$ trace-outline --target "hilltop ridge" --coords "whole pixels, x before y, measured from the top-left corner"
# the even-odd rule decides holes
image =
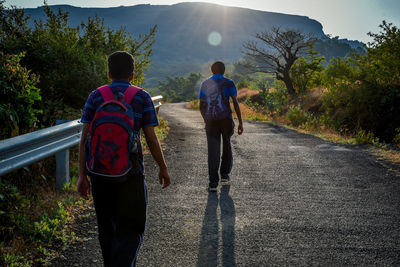
[[[159,75],[163,77],[188,73],[188,69],[195,72],[200,71],[201,65],[214,60],[221,59],[230,62],[240,59],[242,55],[241,51],[243,43],[253,38],[256,33],[265,31],[274,26],[298,29],[306,33],[310,33],[323,40],[329,39],[325,34],[321,23],[306,16],[292,15],[235,7],[230,7],[216,4],[195,2],[186,2],[170,5],[157,5],[143,4],[131,6],[123,6],[107,8],[84,8],[67,5],[59,5],[49,6],[53,10],[60,9],[69,13],[69,22],[70,26],[76,26],[89,17],[93,17],[97,15],[105,21],[106,25],[114,29],[125,28],[127,32],[135,36],[141,33],[146,33],[154,25],[158,26],[154,48],[153,64],[150,71],[153,77]],[[46,19],[42,7],[31,9],[26,9],[26,14],[30,16],[30,26],[35,19]],[[220,35],[217,45],[210,44],[208,38],[213,31]]]
[[[148,31],[151,26],[158,25],[157,41],[154,50],[156,59],[163,58],[184,60],[188,59],[202,61],[222,57],[232,61],[241,57],[240,50],[242,43],[252,37],[255,33],[266,30],[270,27],[279,25],[283,27],[297,28],[307,32],[311,32],[320,38],[324,37],[323,28],[320,23],[307,17],[254,10],[207,3],[196,3],[180,3],[172,5],[155,5],[145,4],[126,7],[122,6],[109,8],[83,8],[66,5],[53,5],[51,9],[60,9],[70,13],[70,25],[75,26],[86,20],[88,16],[92,17],[96,15],[104,19],[107,25],[115,29],[125,27],[128,32],[134,35]],[[222,37],[221,45],[214,47],[209,45],[207,39],[211,31],[219,32]],[[26,9],[26,13],[31,16],[31,20],[40,18],[44,19],[43,6],[35,9]]]

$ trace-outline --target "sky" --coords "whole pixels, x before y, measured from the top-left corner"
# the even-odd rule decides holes
[[[320,22],[323,26],[324,32],[333,36],[366,42],[372,41],[367,32],[379,33],[379,25],[384,20],[391,23],[400,28],[400,0],[278,0],[249,0],[245,1],[233,0],[207,1],[200,1],[184,0],[180,1],[170,0],[86,0],[47,0],[48,5],[65,4],[81,7],[104,7],[131,6],[140,4],[169,5],[181,2],[208,2],[223,5],[241,7],[259,10],[289,14],[302,15],[307,16]],[[8,8],[12,5],[24,8],[33,8],[43,5],[43,0],[6,0],[5,4]]]

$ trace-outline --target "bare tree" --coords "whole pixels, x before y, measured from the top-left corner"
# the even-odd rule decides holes
[[[275,74],[277,79],[284,82],[290,95],[295,95],[296,93],[290,75],[290,70],[298,58],[305,53],[310,44],[314,39],[309,35],[305,34],[298,30],[290,29],[283,31],[279,28],[273,27],[268,31],[256,34],[256,40],[249,41],[243,44],[245,54],[254,60],[254,64],[251,64],[254,71]]]

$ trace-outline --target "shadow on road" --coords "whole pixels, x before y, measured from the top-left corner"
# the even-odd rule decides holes
[[[220,220],[222,231],[222,266],[236,266],[235,259],[235,250],[234,252],[235,244],[235,208],[233,200],[229,194],[230,186],[228,185],[221,188],[220,198],[218,200],[218,194],[214,193],[209,193],[203,222],[197,266],[218,266],[219,223],[217,213],[218,204],[220,205],[221,215]]]
[[[234,203],[230,195],[229,196],[230,185],[221,187],[220,202],[219,200],[221,212],[222,236],[222,242],[223,246],[222,259],[222,266],[236,266],[235,259],[235,208]]]

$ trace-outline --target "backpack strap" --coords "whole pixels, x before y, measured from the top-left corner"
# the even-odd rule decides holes
[[[114,99],[114,95],[111,89],[108,85],[105,85],[98,88],[98,89],[103,98],[104,102],[105,101],[113,100]]]
[[[129,86],[126,90],[124,94],[125,98],[125,103],[130,104],[133,99],[136,95],[141,89],[141,88],[134,86],[130,85],[132,86]]]

